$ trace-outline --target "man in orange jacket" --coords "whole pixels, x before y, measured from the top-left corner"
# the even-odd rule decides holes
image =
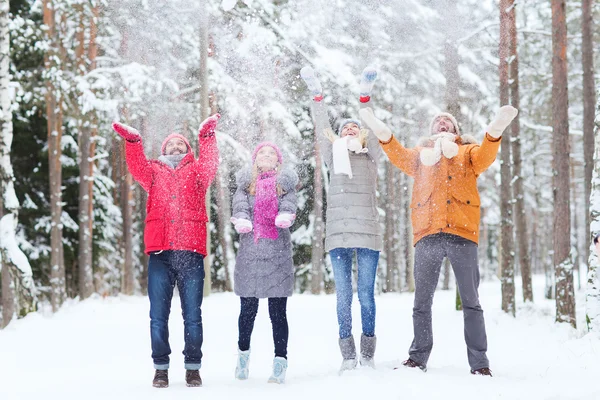
[[[465,339],[472,374],[491,376],[487,355],[487,339],[482,309],[479,302],[478,289],[480,277],[479,272],[477,246],[479,234],[480,202],[476,178],[494,162],[500,145],[502,133],[518,113],[513,106],[502,106],[488,127],[482,144],[478,145],[472,137],[462,134],[454,117],[447,113],[438,114],[432,121],[429,134],[419,142],[417,147],[408,149],[401,145],[384,123],[376,118],[370,108],[361,110],[360,115],[380,141],[382,147],[392,163],[414,179],[414,185],[411,205],[415,252],[415,296],[413,312],[414,339],[409,350],[409,359],[403,362],[404,366],[425,370],[433,345],[432,322],[431,311],[434,293],[438,280],[443,259],[447,257],[452,264],[463,305]]]

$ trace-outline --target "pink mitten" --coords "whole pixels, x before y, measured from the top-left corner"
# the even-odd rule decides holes
[[[284,213],[280,213],[275,219],[275,224],[278,228],[285,229],[290,227],[293,223],[295,219],[296,215],[294,214]]]
[[[214,135],[216,126],[220,118],[220,114],[216,113],[218,114],[212,115],[214,116],[209,117],[202,122],[199,128],[199,136],[202,137],[209,137]]]
[[[136,142],[141,140],[141,136],[137,130],[131,127],[121,123],[117,122],[113,122],[112,126],[113,130],[126,140],[130,142]]]
[[[237,232],[241,234],[244,233],[248,233],[252,231],[253,225],[252,227],[252,222],[246,219],[231,217],[230,221],[234,224],[234,228]]]

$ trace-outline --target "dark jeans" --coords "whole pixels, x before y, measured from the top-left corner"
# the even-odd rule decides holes
[[[202,356],[201,348],[203,340],[203,334],[201,308],[203,297],[204,276],[203,255],[190,251],[177,250],[175,251],[164,251],[150,255],[148,271],[148,294],[150,301],[150,326],[152,353],[155,369],[168,369],[171,350],[169,343],[168,323],[174,287],[177,283],[180,296],[184,325],[184,336],[185,346],[183,352],[184,356],[185,368],[191,370],[200,368]]]
[[[286,297],[268,298],[269,313],[272,325],[275,350],[275,356],[280,357],[287,358],[287,346],[289,333],[286,313],[287,301]],[[249,350],[250,344],[255,318],[257,314],[259,302],[259,298],[249,297],[241,297],[241,309],[238,322],[239,330],[238,348],[243,351]]]

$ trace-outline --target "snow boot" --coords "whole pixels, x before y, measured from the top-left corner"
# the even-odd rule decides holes
[[[492,373],[490,369],[486,367],[475,370],[471,370],[471,374],[475,375],[479,375],[492,377]]]
[[[186,379],[186,386],[189,387],[201,387],[202,385],[202,380],[199,373],[199,370],[186,370],[185,381]]]
[[[154,376],[152,386],[158,388],[167,388],[169,385],[168,374],[168,370],[164,369],[166,370],[156,370]]]
[[[323,97],[322,94],[322,87],[320,82],[316,76],[314,71],[311,66],[306,66],[301,69],[300,74],[302,78],[305,82],[309,90],[315,101],[321,101]]]
[[[288,363],[286,358],[281,357],[275,357],[273,363],[273,372],[269,379],[268,378],[268,383],[274,383],[281,384],[285,383],[285,380]]]
[[[339,338],[339,345],[343,359],[339,372],[341,375],[345,370],[350,370],[356,368],[357,364],[356,351],[355,344],[353,336],[343,339]]]
[[[377,77],[377,70],[371,66],[367,66],[363,71],[361,75],[360,88],[360,102],[363,103],[370,101],[370,97],[373,86],[375,81]]]
[[[249,365],[250,349],[243,351],[238,349],[238,353],[237,364],[235,371],[235,378],[240,380],[244,380],[248,379],[249,373]]]
[[[427,370],[426,366],[413,360],[409,358],[409,359],[406,360],[402,362],[402,365],[409,368],[418,368],[422,370],[424,372],[428,371]]]
[[[360,350],[360,364],[363,366],[367,366],[375,369],[374,358],[374,354],[376,347],[376,336],[369,337],[363,334],[361,335]]]

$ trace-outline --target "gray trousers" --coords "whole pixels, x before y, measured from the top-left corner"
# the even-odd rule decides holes
[[[468,361],[472,370],[489,367],[489,362],[486,355],[487,347],[487,339],[483,311],[479,303],[478,290],[480,279],[478,260],[477,246],[474,242],[455,235],[444,233],[440,233],[424,237],[415,245],[415,264],[414,268],[415,282],[415,295],[413,313],[414,338],[409,350],[410,358],[419,363],[426,365],[433,346],[432,317],[432,306],[434,294],[439,278],[443,258],[447,256],[454,270],[463,307],[464,323],[464,334],[467,347]]]

